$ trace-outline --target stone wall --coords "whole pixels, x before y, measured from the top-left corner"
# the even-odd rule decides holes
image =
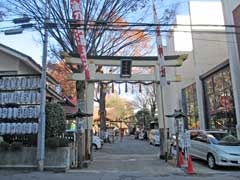
[[[23,147],[22,150],[14,151],[9,150],[7,151],[0,150],[0,168],[37,168],[37,148],[31,147]],[[52,168],[57,169],[59,168],[64,169],[69,169],[70,167],[70,148],[68,147],[61,147],[63,148],[50,149],[46,149],[45,154],[45,166],[43,167],[50,169]]]

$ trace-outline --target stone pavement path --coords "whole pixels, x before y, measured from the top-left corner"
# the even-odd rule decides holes
[[[164,161],[159,159],[159,146],[150,145],[148,141],[141,140],[137,140],[132,136],[125,136],[122,142],[116,139],[114,144],[105,143],[102,149],[94,152],[93,157],[93,161],[87,169],[80,170],[83,172],[140,172],[148,174],[161,175],[174,174],[181,173],[180,169],[173,167]],[[74,172],[74,170],[70,172]]]
[[[210,170],[203,164],[205,163],[194,162],[196,168],[199,173],[192,175],[186,175],[183,170],[161,160],[159,160],[159,147],[149,145],[147,141],[136,140],[131,136],[129,137],[125,137],[122,143],[118,141],[113,144],[104,144],[103,149],[94,152],[94,161],[90,164],[88,168],[79,170],[71,170],[65,173],[46,172],[16,171],[12,171],[0,170],[0,180],[160,180],[158,179],[165,180],[217,180],[221,179],[228,180],[240,180],[240,171],[218,171]]]

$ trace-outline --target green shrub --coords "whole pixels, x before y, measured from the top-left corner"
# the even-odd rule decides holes
[[[5,143],[4,141],[0,143],[0,149],[4,151],[5,151],[9,150],[10,146],[10,144],[6,142]]]
[[[66,126],[66,121],[65,114],[64,110],[60,104],[47,104],[46,107],[46,138],[53,137],[57,137],[61,135],[65,132]]]
[[[11,145],[11,150],[16,151],[18,151],[22,149],[23,145],[21,142],[13,142]]]
[[[46,141],[46,147],[54,149],[54,148],[61,147],[67,147],[69,142],[67,139],[56,137],[49,137],[51,138],[47,138]]]
[[[49,137],[51,138],[47,138],[45,143],[46,145],[46,147],[53,149],[59,147],[59,138],[55,137]]]

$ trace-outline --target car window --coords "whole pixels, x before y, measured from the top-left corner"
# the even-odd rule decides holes
[[[203,134],[199,134],[196,138],[196,140],[201,142],[205,143],[209,142],[207,140],[207,136]]]
[[[225,137],[225,136],[229,134],[225,133],[213,132],[212,132],[210,133],[208,133],[208,135],[212,135],[215,139],[216,137],[216,141],[217,139],[218,141]]]
[[[216,144],[230,146],[238,146],[240,145],[240,141],[235,137],[226,133],[208,133],[208,138],[210,143],[211,142],[212,144]]]
[[[231,135],[227,135],[223,137],[219,142],[220,145],[235,146],[240,146],[240,141],[235,137]]]

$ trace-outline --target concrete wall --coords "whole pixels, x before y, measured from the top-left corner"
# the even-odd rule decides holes
[[[37,168],[37,148],[31,147],[25,147],[21,150],[15,151],[0,151],[0,160],[1,158],[0,164],[0,168]],[[45,163],[44,167],[47,168],[58,168],[69,169],[70,167],[70,148],[68,147],[64,147],[62,148],[50,149],[46,149],[45,159]]]
[[[237,132],[239,140],[240,138],[240,77],[240,61],[238,49],[237,44],[236,35],[234,34],[228,34],[226,40],[233,43],[228,43],[229,59],[231,72],[233,88],[234,98],[235,107],[237,120]],[[228,25],[234,25],[233,14],[232,12],[240,5],[240,0],[222,0],[225,19],[225,23]],[[227,28],[226,30],[231,32],[235,32],[235,29],[233,28]]]

